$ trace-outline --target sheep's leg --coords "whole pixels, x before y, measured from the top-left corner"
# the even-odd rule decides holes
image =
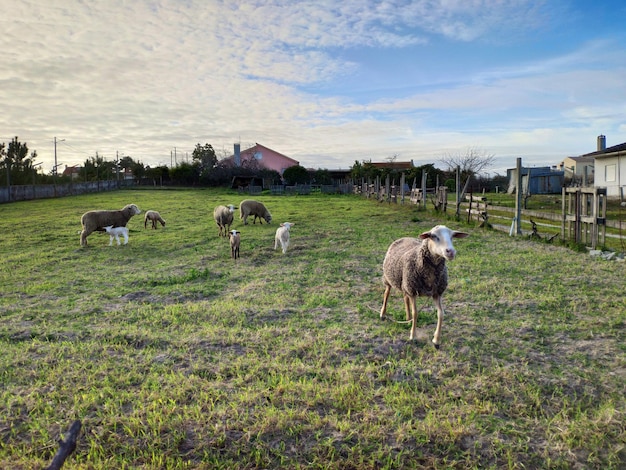
[[[418,312],[417,314],[416,303],[416,297],[414,296],[408,296],[412,314],[412,323],[410,335],[410,340],[414,340],[416,338],[417,320]]]
[[[408,295],[404,294],[404,298],[406,317],[406,321],[410,321],[411,319],[410,302],[410,298]]]
[[[112,245],[114,238],[113,236],[110,236],[110,241],[109,246],[113,246]]]
[[[384,320],[386,312],[388,299],[391,289],[391,285],[386,285],[383,297],[383,302],[380,314],[380,318]]]
[[[128,243],[128,239],[129,237],[127,233],[124,233],[124,244],[126,245]]]
[[[117,236],[116,234],[115,238],[118,246],[121,245],[120,239],[118,234]]]
[[[438,317],[437,320],[437,324],[435,332],[432,341],[436,349],[439,349],[440,345],[440,339],[442,323],[444,314],[444,310],[442,304],[442,299],[439,295],[438,297],[433,297],[437,310]]]

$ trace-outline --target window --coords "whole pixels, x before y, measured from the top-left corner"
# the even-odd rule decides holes
[[[257,151],[256,153],[255,151],[254,158],[257,160],[262,160],[262,153],[259,151]]]
[[[615,182],[616,180],[616,166],[617,165],[614,164],[610,165],[606,165],[605,170],[605,181],[608,182]]]

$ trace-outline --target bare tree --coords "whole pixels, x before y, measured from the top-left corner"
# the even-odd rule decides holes
[[[489,154],[483,150],[473,147],[468,147],[464,153],[448,154],[439,160],[445,165],[450,172],[458,172],[459,186],[463,188],[457,196],[456,218],[460,217],[460,202],[465,195],[467,188],[472,177],[479,174],[493,164],[495,160],[495,155]]]

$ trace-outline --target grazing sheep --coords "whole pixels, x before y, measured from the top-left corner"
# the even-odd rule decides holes
[[[120,245],[120,235],[123,235],[124,239],[125,246],[128,242],[128,227],[114,227],[109,225],[109,226],[104,227],[105,231],[110,235],[110,241],[109,246],[112,246],[113,241],[114,237],[118,244],[116,245]]]
[[[80,237],[81,246],[87,246],[87,238],[92,232],[96,231],[105,232],[104,226],[125,227],[132,216],[137,215],[141,213],[140,209],[134,204],[130,204],[119,210],[97,210],[84,213],[81,218],[81,223],[83,228]]]
[[[262,203],[258,201],[252,200],[243,200],[240,205],[240,219],[244,220],[244,225],[247,225],[247,216],[254,216],[253,220],[253,224],[255,224],[257,217],[259,218],[261,225],[264,218],[268,224],[271,222],[272,217],[270,213]]]
[[[276,231],[274,249],[275,250],[277,249],[279,242],[282,248],[282,253],[285,254],[289,245],[290,237],[290,228],[295,224],[293,223],[286,222],[280,224],[280,227]]]
[[[442,323],[444,312],[442,304],[442,296],[447,287],[448,279],[447,273],[446,260],[452,260],[457,253],[452,244],[452,238],[466,238],[469,234],[452,230],[441,224],[415,238],[402,238],[395,241],[390,245],[383,262],[383,281],[385,288],[380,316],[381,320],[385,318],[387,303],[392,286],[403,293],[407,320],[413,320],[410,335],[411,340],[415,339],[417,318],[416,301],[416,296],[428,296],[433,298],[437,309],[438,317],[436,329],[432,341],[436,348],[439,348]]]
[[[151,221],[152,227],[153,229],[157,229],[158,225],[157,226],[157,222],[160,222],[163,227],[167,224],[166,223],[159,213],[159,212],[153,210],[149,210],[145,212],[144,221],[144,228],[146,228],[148,220],[149,221]]]
[[[227,207],[222,205],[217,206],[214,210],[214,219],[216,223],[219,228],[218,236],[228,236],[229,231],[234,217],[234,210],[235,208],[232,204]]]
[[[234,260],[235,259],[239,258],[240,242],[240,232],[236,230],[232,230],[229,232],[229,236],[231,248],[231,256]]]

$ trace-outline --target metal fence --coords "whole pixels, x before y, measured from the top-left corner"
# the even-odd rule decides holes
[[[4,203],[38,199],[52,198],[114,190],[119,188],[132,186],[133,182],[129,180],[123,181],[111,180],[107,181],[81,182],[76,182],[64,184],[38,185],[19,185],[7,187],[0,187],[0,203]]]

